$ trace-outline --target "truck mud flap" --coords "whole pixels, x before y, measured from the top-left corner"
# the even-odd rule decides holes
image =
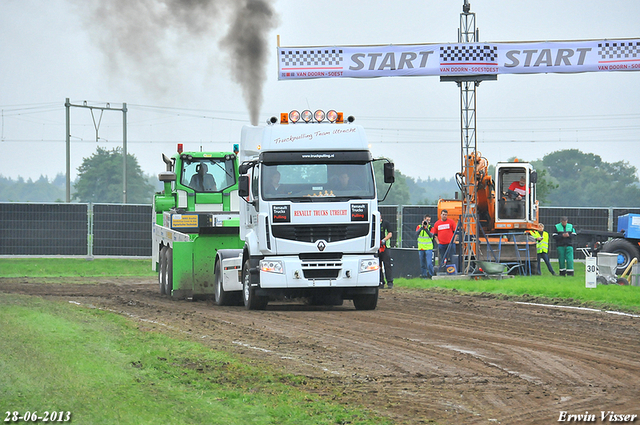
[[[343,291],[343,297],[348,299],[349,298],[354,295],[369,294],[375,294],[378,288],[376,287],[364,287],[362,288],[344,288]]]

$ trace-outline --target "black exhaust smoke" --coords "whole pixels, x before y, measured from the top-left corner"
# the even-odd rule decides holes
[[[105,55],[112,75],[132,74],[140,84],[160,94],[164,93],[179,79],[185,79],[177,70],[185,47],[193,48],[194,42],[210,40],[216,36],[219,28],[228,25],[228,33],[219,41],[219,45],[228,56],[230,62],[231,76],[241,86],[252,124],[256,125],[263,98],[262,90],[266,78],[267,50],[267,39],[269,32],[279,23],[270,0],[98,0],[89,1],[75,0],[77,7],[85,13],[87,27]],[[213,52],[203,51],[202,58],[209,58]]]
[[[268,2],[261,0],[248,0],[239,2],[234,15],[234,19],[227,34],[221,42],[221,46],[231,54],[231,65],[234,70],[233,79],[240,84],[243,89],[244,97],[249,109],[252,124],[257,125],[261,106],[263,101],[263,95],[262,88],[266,78],[267,47],[267,34],[275,25],[274,13]]]

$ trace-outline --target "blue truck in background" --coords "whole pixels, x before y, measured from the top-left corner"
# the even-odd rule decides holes
[[[640,261],[640,214],[633,214],[629,213],[618,217],[617,232],[605,232],[589,230],[584,230],[579,233],[592,235],[592,242],[588,245],[595,252],[601,252],[614,253],[618,254],[617,276],[623,274],[635,257]]]

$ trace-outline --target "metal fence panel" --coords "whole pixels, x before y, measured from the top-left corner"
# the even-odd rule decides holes
[[[152,222],[152,205],[113,204],[93,204],[93,255],[118,256],[151,256]]]
[[[88,220],[86,204],[70,204],[54,203],[50,204],[32,203],[0,203],[0,255],[87,255]]]
[[[542,207],[540,210],[540,222],[545,225],[545,229],[549,234],[550,238],[549,251],[550,258],[557,258],[556,244],[552,237],[556,224],[560,223],[561,217],[566,216],[568,220],[575,228],[577,236],[574,242],[574,258],[579,259],[584,259],[584,255],[577,249],[581,247],[585,247],[592,237],[591,235],[580,234],[580,230],[592,230],[607,231],[609,220],[609,209],[605,208],[572,208],[550,207]]]
[[[640,210],[639,208],[633,209],[621,209],[613,208],[612,211],[613,222],[612,231],[617,231],[618,221],[618,217],[628,214],[640,214]]]
[[[30,255],[39,256],[51,255],[144,256],[148,258],[151,254],[152,205],[114,204],[95,204],[90,207],[86,204],[0,203],[0,255]],[[640,213],[640,209],[608,208],[576,208],[540,207],[540,220],[550,235],[562,216],[566,215],[578,232],[575,248],[584,247],[591,237],[579,234],[581,230],[617,231],[618,216],[630,213]],[[379,210],[383,218],[390,222],[394,234],[390,246],[409,249],[416,247],[415,229],[426,213],[430,215],[434,224],[437,219],[437,206],[380,206]],[[556,258],[555,242],[550,241],[550,257]],[[581,253],[576,250],[576,258],[583,258]]]
[[[417,248],[417,243],[416,230],[417,226],[421,224],[425,215],[430,215],[432,225],[439,219],[437,212],[437,206],[404,206],[402,209],[402,239],[401,248]]]
[[[398,206],[385,206],[379,205],[378,209],[380,212],[383,219],[388,221],[391,227],[393,235],[390,241],[390,246],[393,247],[397,246],[398,236],[398,218],[399,220],[398,211]]]

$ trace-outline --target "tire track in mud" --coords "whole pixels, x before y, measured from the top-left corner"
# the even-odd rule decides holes
[[[340,307],[326,308],[280,303],[269,304],[267,311],[247,311],[240,307],[218,307],[209,302],[172,301],[159,295],[155,279],[136,281],[130,279],[94,285],[40,285],[36,282],[0,280],[0,291],[24,293],[74,301],[120,312],[143,321],[141,326],[155,327],[154,322],[171,326],[162,330],[175,333],[175,328],[214,348],[227,350],[272,364],[290,373],[306,375],[320,383],[318,392],[334,394],[338,401],[348,404],[359,403],[393,419],[395,423],[486,423],[489,419],[499,423],[556,423],[560,411],[578,413],[614,410],[619,413],[640,414],[637,396],[640,392],[640,319],[519,304],[490,297],[403,290],[383,291],[376,311],[354,311],[350,301]]]

